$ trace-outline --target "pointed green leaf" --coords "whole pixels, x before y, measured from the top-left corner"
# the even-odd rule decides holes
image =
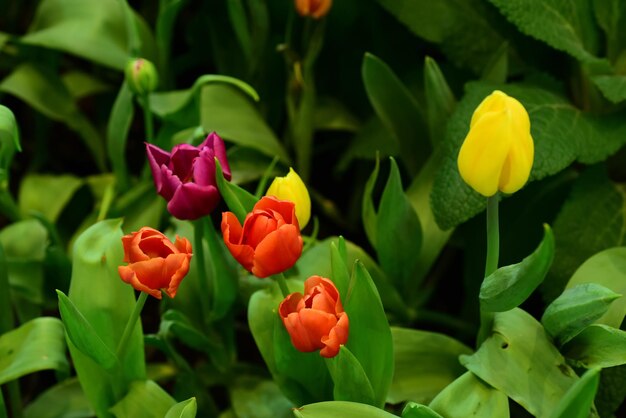
[[[255,418],[293,418],[292,410],[295,405],[288,400],[283,394],[276,383],[272,380],[256,377],[249,375],[239,375],[229,387],[231,398],[231,404],[234,411],[233,418],[240,418],[244,417]]]
[[[228,207],[235,215],[242,225],[247,215],[253,208],[257,201],[256,197],[242,188],[226,180],[223,173],[220,162],[215,158],[216,168],[216,174],[217,186],[221,195]]]
[[[197,402],[195,396],[185,401],[180,402],[171,407],[167,412],[164,418],[195,418],[197,411]]]
[[[562,351],[567,358],[574,360],[577,365],[587,368],[595,368],[593,367],[607,368],[626,364],[626,331],[618,329],[601,324],[593,324],[586,328],[575,337],[571,341],[564,345]]]
[[[368,405],[359,403],[342,401],[331,401],[327,402],[321,402],[307,405],[293,410],[294,416],[298,418],[327,418],[331,417],[352,418],[397,418],[397,416],[389,413],[381,409]]]
[[[588,418],[593,407],[593,402],[598,388],[601,368],[596,368],[587,371],[583,375],[567,392],[549,418]]]
[[[2,189],[8,187],[9,169],[14,155],[16,151],[21,151],[20,138],[17,123],[13,112],[5,106],[0,105],[0,179],[3,183],[1,185]]]
[[[234,270],[228,262],[232,259],[230,254],[226,248],[221,235],[218,235],[212,222],[204,222],[206,240],[205,241],[208,245],[208,251],[209,259],[206,266],[210,269],[209,279],[212,287],[212,295],[211,320],[215,321],[225,317],[230,310],[238,294],[238,278],[236,270]]]
[[[604,315],[608,310],[611,303],[622,296],[605,287],[594,283],[588,283],[575,286],[566,290],[546,308],[541,321],[548,333],[562,345],[569,341],[589,325]]]
[[[436,149],[444,140],[447,121],[456,106],[456,100],[446,80],[437,63],[433,58],[426,56],[424,64],[424,81],[425,95],[427,106],[427,117],[431,143]]]
[[[130,389],[124,398],[110,408],[110,412],[117,418],[134,418],[138,417],[147,418],[161,418],[166,416],[172,407],[176,406],[176,401],[156,383],[150,380],[135,381],[130,385]]]
[[[443,418],[439,414],[430,408],[424,405],[418,404],[414,402],[408,402],[402,412],[402,418]]]
[[[357,402],[374,406],[374,395],[371,383],[365,373],[361,365],[348,348],[342,345],[338,353],[335,357],[325,359],[327,367],[332,378],[334,386],[333,395],[333,399],[337,401],[346,401]]]
[[[78,379],[74,377],[65,380],[47,389],[31,402],[24,409],[24,418],[59,418],[63,417],[82,418],[89,418],[95,416],[93,409],[84,394],[79,383]]]
[[[494,53],[491,59],[487,63],[484,69],[483,68],[481,79],[487,81],[497,83],[504,83],[507,81],[508,69],[508,58],[509,46],[508,42],[504,42]]]
[[[551,414],[565,394],[578,379],[574,371],[566,364],[565,360],[551,342],[540,323],[523,310],[516,308],[510,311],[495,313],[492,333],[482,344],[476,353],[470,356],[461,356],[460,360],[463,365],[491,386],[507,395],[535,416],[545,416]]]
[[[84,180],[73,175],[49,175],[31,174],[23,179],[20,185],[19,198],[19,206],[24,213],[35,212],[42,214],[45,218],[52,222],[56,221],[63,210],[80,187],[84,184]]]
[[[541,283],[550,269],[554,255],[554,236],[549,226],[544,223],[544,236],[542,241],[533,253],[517,264],[499,268],[489,276],[485,278],[481,286],[479,298],[482,309],[492,312],[500,312],[512,309],[524,302]]]
[[[373,200],[372,194],[377,180],[380,166],[379,159],[377,156],[374,170],[366,182],[362,202],[362,217],[364,229],[368,239],[373,246],[375,246],[377,242],[377,215]]]
[[[341,254],[341,252],[338,248],[343,242],[343,248],[345,251],[345,241],[343,237],[339,237],[339,242],[337,246],[334,241],[330,243],[331,263],[332,275],[330,277],[337,288],[340,296],[345,299],[348,293],[348,289],[350,282],[350,274],[346,263],[347,254]]]
[[[107,152],[120,190],[125,191],[129,185],[129,177],[126,159],[126,147],[128,134],[134,115],[133,94],[125,80],[121,86],[112,108],[107,125]]]
[[[622,75],[600,75],[592,77],[592,80],[605,97],[610,101],[616,104],[626,100],[626,76]]]

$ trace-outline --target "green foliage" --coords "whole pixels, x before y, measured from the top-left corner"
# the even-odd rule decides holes
[[[441,418],[441,415],[440,415],[431,409],[424,405],[417,404],[412,402],[408,402],[402,412],[402,418]]]
[[[150,380],[146,380],[132,383],[126,396],[109,409],[116,418],[130,418],[140,416],[148,418],[157,418],[165,417],[176,405],[175,400],[170,396],[157,384]]]
[[[347,401],[363,403],[375,406],[374,395],[371,382],[369,380],[362,366],[349,349],[342,345],[337,356],[325,360],[329,372],[333,381],[333,399],[337,401]]]
[[[77,379],[75,378],[69,378],[51,387],[41,394],[35,400],[28,404],[24,410],[24,418],[58,418],[67,416],[71,416],[77,418],[86,418],[94,416],[94,412],[83,392]]]
[[[333,416],[340,416],[344,418],[391,418],[396,416],[382,410],[369,405],[352,402],[338,401],[323,402],[306,405],[301,408],[294,409],[293,413],[296,418],[323,418]]]
[[[552,418],[587,418],[593,409],[593,401],[598,387],[600,375],[599,376],[600,369],[596,368],[587,371],[567,392],[557,407],[550,416]]]
[[[620,366],[626,363],[626,332],[615,328],[600,324],[592,324],[582,331],[567,344],[563,348],[564,355],[574,360],[576,364],[586,368],[592,368],[596,367],[606,368]]]

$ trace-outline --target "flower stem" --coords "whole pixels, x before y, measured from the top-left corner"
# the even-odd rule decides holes
[[[487,199],[487,252],[485,270],[485,278],[497,270],[499,257],[499,226],[498,203],[497,194]],[[494,313],[486,311],[480,306],[480,327],[477,340],[478,347],[487,337],[492,328]]]
[[[273,276],[273,277],[277,283],[282,293],[283,297],[287,297],[290,293],[287,285],[285,277],[283,273],[280,273]]]
[[[144,116],[144,121],[146,140],[147,142],[152,143],[154,142],[154,137],[153,116],[150,107],[150,93],[145,93],[142,97]]]
[[[149,293],[141,292],[137,300],[133,311],[132,311],[117,347],[116,354],[121,363],[122,357],[125,353],[126,347],[132,333],[135,328],[138,319],[146,301]]]
[[[6,410],[6,407],[1,389],[0,391],[0,418],[8,418],[8,414]]]
[[[195,258],[198,277],[198,283],[200,287],[201,299],[206,306],[205,309],[205,318],[209,318],[211,311],[213,297],[211,285],[209,278],[211,277],[207,271],[204,252],[205,226],[205,222],[210,219],[206,217],[202,217],[192,222],[194,225],[194,254],[193,258]],[[210,235],[207,239],[211,239]]]

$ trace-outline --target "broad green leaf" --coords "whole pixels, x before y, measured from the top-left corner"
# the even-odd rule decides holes
[[[52,222],[56,222],[60,214],[76,192],[85,183],[82,179],[72,175],[48,175],[32,174],[25,177],[21,182],[18,201],[21,209],[24,213],[40,213],[47,219]]]
[[[231,404],[237,418],[289,418],[293,417],[292,412],[294,405],[281,393],[279,388],[274,381],[247,376],[239,376],[229,388],[231,397]]]
[[[77,378],[69,378],[49,388],[41,394],[24,408],[24,418],[89,418],[95,416],[95,413],[90,405],[81,388]]]
[[[393,377],[393,342],[387,318],[377,290],[367,270],[360,261],[355,261],[348,295],[343,305],[350,322],[350,331],[348,341],[346,345],[362,366],[372,386],[375,405],[383,406]],[[376,340],[376,344],[371,343]]]
[[[547,332],[561,345],[566,343],[588,326],[604,315],[608,310],[611,303],[622,296],[605,287],[594,283],[583,283],[567,289],[546,308],[541,320]]]
[[[599,49],[599,36],[593,16],[593,11],[589,0],[573,0],[569,1],[553,0],[490,0],[501,12],[505,17],[519,28],[522,32],[546,43],[554,48],[565,52],[586,63],[598,63],[599,59],[595,55]]]
[[[341,173],[346,171],[354,159],[363,159],[374,160],[378,158],[399,154],[398,144],[393,139],[392,135],[377,115],[373,115],[370,119],[366,121],[356,133],[341,158],[335,169],[336,172]]]
[[[69,339],[82,353],[90,358],[105,369],[110,370],[118,364],[118,359],[112,350],[108,348],[91,325],[66,295],[62,292],[57,290],[57,294],[59,299],[59,310]]]
[[[457,166],[458,152],[464,139],[468,132],[471,116],[479,103],[488,95],[497,89],[519,100],[529,113],[531,124],[531,132],[535,146],[535,156],[530,180],[538,180],[561,171],[575,161],[590,164],[603,160],[618,150],[626,141],[626,126],[623,122],[623,116],[620,112],[602,115],[593,115],[585,113],[576,108],[563,96],[542,88],[520,84],[511,84],[505,85],[482,82],[471,82],[466,85],[466,92],[449,121],[446,139],[443,145],[443,162],[435,180],[431,197],[433,211],[438,224],[444,229],[458,225],[480,212],[486,207],[486,199],[464,183],[459,174]]]
[[[574,360],[577,365],[587,368],[595,368],[593,367],[607,368],[626,364],[626,331],[600,324],[592,324],[581,332],[563,347],[562,351],[567,358]]]
[[[207,254],[209,259],[206,265],[210,270],[210,275],[205,279],[209,280],[212,292],[211,320],[214,321],[224,318],[232,307],[238,294],[238,278],[236,270],[232,268],[229,262],[231,256],[226,248],[222,238],[216,231],[210,219],[204,226],[206,239],[208,246]]]
[[[387,399],[388,403],[397,404],[407,401],[412,401],[427,404],[443,389],[461,375],[465,370],[458,361],[459,355],[469,354],[473,351],[468,347],[454,339],[445,335],[432,332],[392,327],[393,344],[394,350],[395,371]]]
[[[26,375],[43,370],[56,370],[63,374],[68,374],[69,366],[65,353],[65,342],[63,325],[59,319],[50,317],[39,317],[22,325],[18,328],[0,335],[0,385],[7,383]]]
[[[337,401],[344,401],[357,402],[365,404],[374,405],[374,395],[371,383],[365,373],[361,365],[348,348],[342,345],[338,353],[335,357],[325,359],[328,370],[334,383],[333,399]]]
[[[154,183],[152,179],[147,179],[135,184],[126,193],[116,198],[114,207],[112,208],[109,216],[124,216],[123,230],[126,234],[138,230],[144,226],[149,226],[154,228],[158,228],[166,208],[166,201],[159,195],[155,191]]]
[[[607,99],[616,104],[626,100],[626,76],[622,75],[599,75],[591,77],[593,81]]]
[[[508,57],[509,43],[505,41],[494,53],[491,58],[487,63],[481,74],[481,79],[487,81],[497,83],[504,83],[507,81],[508,71]]]
[[[29,63],[24,63],[15,68],[12,73],[0,82],[0,91],[14,95],[35,109],[51,119],[63,122],[71,129],[78,133],[91,153],[99,169],[104,170],[105,164],[104,144],[97,130],[77,107],[71,94],[59,76],[46,68],[41,68]]]
[[[476,353],[470,356],[461,356],[460,360],[463,365],[491,386],[507,395],[535,416],[546,416],[553,412],[564,395],[578,379],[574,371],[566,364],[565,360],[551,342],[540,323],[523,310],[516,308],[509,311],[496,313],[494,317],[493,329],[490,336],[485,340]]]
[[[381,5],[417,36],[431,42],[441,44],[441,48],[445,55],[458,66],[470,68],[477,74],[481,72],[493,53],[505,40],[491,20],[499,18],[486,3],[479,0],[441,0],[434,2],[427,0],[377,0]]]
[[[21,151],[20,137],[16,120],[12,111],[5,106],[0,105],[0,179],[3,183],[1,188],[6,188],[8,185],[9,173],[10,166],[16,151]]]
[[[197,402],[195,396],[185,401],[180,402],[171,407],[167,412],[164,418],[195,418],[197,411]]]
[[[105,92],[109,90],[111,87],[100,79],[89,73],[73,70],[75,71],[68,71],[62,75],[62,80],[70,94],[75,100]]]
[[[368,405],[359,403],[342,401],[332,401],[328,402],[322,402],[306,405],[300,408],[293,409],[293,413],[296,418],[327,418],[331,417],[352,418],[398,418],[396,416],[378,408]]]
[[[420,221],[413,207],[404,192],[399,170],[393,158],[391,158],[391,166],[388,179],[380,201],[377,217],[376,235],[377,239],[375,247],[380,265],[392,282],[404,293],[415,286],[414,278],[417,267],[418,258],[422,245],[422,233]]]
[[[35,12],[35,16],[27,34],[20,39],[21,42],[59,50],[73,54],[116,69],[122,70],[129,58],[127,30],[124,11],[125,2],[113,0],[105,0],[94,2],[87,2],[80,0],[45,0],[40,2]],[[143,55],[150,59],[154,51],[149,39],[145,35],[146,31],[143,27],[144,41]],[[138,16],[134,16],[135,24],[145,24]]]
[[[357,132],[362,125],[346,106],[337,100],[330,98],[317,98],[315,103],[314,122],[313,122],[315,130],[343,131],[352,132]]]
[[[118,266],[123,265],[123,249],[121,244],[122,232],[120,228],[121,220],[113,219],[96,223],[81,234],[74,244],[72,276],[69,293],[69,298],[92,326],[104,343],[111,351],[115,351],[129,317],[135,305],[134,289],[119,278]],[[112,375],[83,353],[69,341],[68,346],[81,386],[99,417],[110,417],[109,408],[119,401],[131,381],[145,379],[145,367],[142,326],[138,323],[130,337],[125,356],[120,359],[122,373]]]
[[[620,295],[626,295],[626,247],[616,247],[598,253],[591,257],[582,264],[574,274],[567,285],[568,289],[582,283],[594,283],[599,284],[607,288]],[[618,328],[620,327],[626,315],[626,298],[622,297],[613,302],[606,313],[595,322]],[[601,232],[597,229],[597,233]]]
[[[443,418],[439,414],[427,406],[418,404],[413,402],[408,402],[402,412],[402,418]]]
[[[111,110],[107,126],[107,152],[120,190],[125,191],[129,185],[129,176],[126,159],[126,144],[129,131],[134,115],[133,94],[125,80],[121,86]]]
[[[456,100],[446,80],[437,63],[433,58],[426,56],[424,64],[424,77],[425,99],[427,105],[426,112],[429,130],[429,136],[432,146],[436,149],[442,143],[445,136],[446,124],[448,119],[452,113],[456,104]]]
[[[252,102],[240,90],[226,84],[218,83],[211,83],[202,87],[200,97],[200,114],[201,124],[206,132],[217,131],[222,138],[238,145],[253,148],[264,154],[272,157],[277,156],[285,163],[289,163],[289,158],[284,148],[274,133],[264,120]]]
[[[509,405],[507,396],[500,391],[490,386],[478,378],[472,372],[466,372],[456,379],[439,393],[428,406],[445,418],[487,418],[496,417],[509,418]]]
[[[243,224],[247,214],[252,211],[253,208],[257,201],[256,197],[239,186],[226,180],[222,170],[221,165],[216,158],[216,174],[217,186],[221,195],[228,207],[235,215],[241,224]]]
[[[600,367],[586,371],[581,377],[567,392],[549,418],[587,418],[592,410],[594,398],[597,391],[600,378]]]
[[[492,312],[503,312],[514,308],[522,304],[543,281],[550,268],[554,255],[554,236],[549,226],[544,223],[544,236],[542,241],[533,253],[517,264],[498,268],[495,272],[485,278],[481,286],[479,298],[482,309]]]
[[[593,9],[598,25],[604,30],[606,46],[606,55],[612,62],[619,61],[619,56],[626,46],[626,3],[620,0],[592,0]]]
[[[570,279],[583,262],[599,252],[612,247],[626,244],[625,236],[620,232],[626,225],[626,215],[623,210],[626,200],[626,191],[622,185],[614,183],[610,180],[604,166],[595,166],[585,170],[573,185],[571,193],[554,222],[554,230],[556,245],[555,257],[552,268],[545,281],[542,289],[545,300],[550,301],[560,295]],[[626,294],[626,289],[612,288],[611,281],[616,285],[626,280],[620,271],[624,268],[612,269],[610,264],[601,267],[597,274],[590,268],[585,274],[592,274],[584,281],[577,280],[576,283],[595,282],[603,285],[621,294]],[[601,271],[608,268],[611,274],[616,274],[618,278],[612,279]]]
[[[387,64],[371,54],[365,54],[362,66],[362,77],[368,97],[376,113],[386,127],[391,133],[397,144],[400,152],[399,156],[411,173],[415,174],[421,167],[431,151],[430,143],[427,138],[428,134],[421,110],[416,100]]]
[[[110,408],[111,413],[117,418],[133,418],[137,417],[148,418],[161,418],[166,416],[172,407],[176,406],[176,401],[156,383],[150,380],[135,381],[130,385],[130,389],[124,398]]]

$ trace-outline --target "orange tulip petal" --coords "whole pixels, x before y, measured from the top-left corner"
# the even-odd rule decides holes
[[[248,271],[252,271],[253,266],[254,250],[251,246],[241,244],[242,232],[242,228],[234,214],[230,212],[223,213],[221,226],[224,242],[233,257]]]
[[[305,352],[311,352],[321,348],[319,339],[316,344],[315,340],[312,340],[306,327],[302,324],[301,319],[298,313],[294,312],[283,318],[283,322],[290,336],[291,341],[293,345],[298,351]]]
[[[122,280],[128,283],[133,286],[136,290],[144,292],[149,294],[157,299],[161,299],[162,297],[160,289],[153,289],[140,282],[136,274],[130,266],[119,266],[118,271]]]
[[[262,278],[285,271],[294,265],[302,253],[302,240],[299,229],[297,225],[284,225],[277,230],[267,235],[263,241],[259,243],[254,252],[253,265],[251,271],[257,277]]]
[[[340,346],[346,344],[348,338],[349,328],[349,321],[346,313],[341,313],[339,316],[339,320],[334,328],[331,329],[328,336],[321,339],[321,341],[325,347],[320,351],[320,355],[324,357],[329,358],[336,356],[339,352]]]
[[[303,295],[297,292],[289,295],[280,303],[278,311],[280,316],[284,319],[290,314],[298,311],[298,304],[303,299]]]
[[[167,276],[167,266],[164,258],[155,258],[148,260],[131,264],[129,267],[133,269],[139,281],[146,286],[152,289],[159,289],[168,287],[170,277]]]
[[[285,200],[280,200],[272,196],[264,196],[256,203],[254,207],[253,212],[257,210],[262,210],[270,212],[277,212],[284,219],[285,223],[290,224],[297,224],[297,219],[295,215],[295,205],[293,202]]]
[[[182,253],[180,254],[172,254],[165,259],[166,273],[163,274],[167,277],[170,277],[169,281],[169,285],[165,291],[170,298],[174,298],[177,292],[179,285],[188,272],[190,265],[190,261],[191,255]]]
[[[337,325],[337,317],[332,313],[311,309],[301,309],[298,313],[302,326],[305,328],[310,339],[315,344],[318,349],[323,347],[322,339],[329,336],[330,331]]]

